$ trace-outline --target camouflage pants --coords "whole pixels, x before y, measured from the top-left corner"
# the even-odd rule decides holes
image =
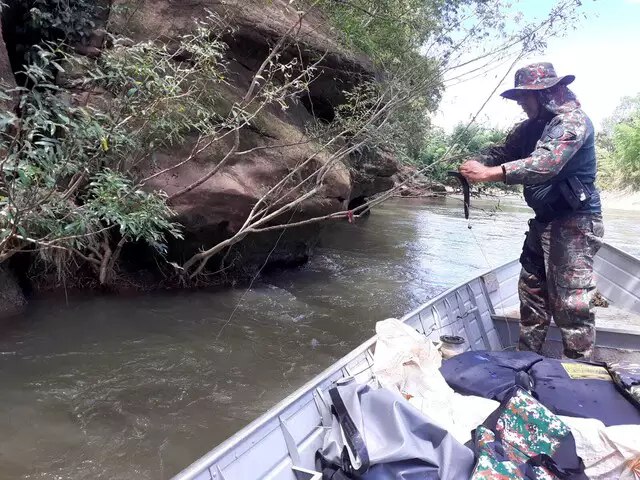
[[[519,349],[540,352],[552,318],[561,331],[565,356],[569,358],[589,358],[592,354],[595,342],[595,317],[592,305],[596,290],[593,275],[593,260],[602,243],[604,228],[601,214],[581,214],[559,219],[545,224],[531,219],[521,258],[522,269],[519,284],[521,323],[520,328]]]

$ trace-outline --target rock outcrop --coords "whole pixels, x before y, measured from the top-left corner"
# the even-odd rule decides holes
[[[367,57],[344,49],[320,12],[312,12],[300,20],[298,13],[288,0],[227,0],[193,0],[186,2],[167,0],[99,0],[104,16],[95,20],[96,30],[75,46],[76,52],[91,59],[99,56],[102,48],[108,48],[105,32],[129,38],[134,42],[151,41],[164,43],[170,48],[178,45],[180,37],[193,31],[197,21],[212,12],[225,19],[227,27],[221,29],[222,39],[227,45],[227,82],[220,92],[229,105],[243,96],[257,71],[275,43],[284,35],[295,33],[298,42],[282,52],[281,62],[296,57],[307,65],[322,57],[308,94],[289,102],[286,110],[276,106],[266,108],[241,133],[239,151],[252,152],[231,158],[220,171],[196,188],[170,201],[184,232],[184,239],[170,242],[169,259],[180,263],[198,251],[213,246],[238,231],[255,202],[281,178],[311,155],[317,167],[327,163],[328,153],[318,154],[318,145],[306,134],[308,125],[318,120],[327,123],[334,121],[336,108],[345,102],[344,92],[352,89],[366,79],[376,79],[377,71]],[[321,192],[298,206],[292,214],[288,212],[281,220],[294,222],[341,211],[359,204],[366,198],[393,187],[392,175],[398,170],[398,164],[391,153],[365,149],[337,162],[332,162]],[[271,264],[298,264],[306,261],[319,234],[320,223],[281,233],[277,231],[252,235],[236,246],[230,256],[239,271],[253,272],[268,259]],[[232,144],[230,138],[213,145],[180,167],[154,177],[144,188],[165,191],[170,197],[193,183],[220,161]],[[196,137],[168,149],[152,152],[150,161],[137,168],[140,178],[147,178],[189,157]],[[109,104],[104,92],[69,90],[62,93],[72,101],[82,102],[83,95],[96,106]],[[133,271],[142,256],[136,245],[123,251],[123,259]],[[0,44],[0,73],[11,71],[6,52]],[[59,85],[64,89],[72,72],[64,72],[59,79]],[[285,148],[265,148],[280,145]]]
[[[2,27],[2,23],[0,21],[0,83],[10,88],[15,87],[15,79],[4,39]],[[13,99],[0,99],[0,107],[4,110],[9,110],[13,108],[14,104]]]
[[[444,195],[451,189],[443,184],[434,181],[419,172],[417,168],[409,165],[403,165],[397,172],[393,174],[391,178],[395,186],[398,187],[396,196],[405,197],[431,197]]]
[[[9,269],[0,264],[0,319],[20,313],[26,305],[26,301],[22,291]],[[15,80],[3,36],[2,35],[2,25],[0,21],[0,83],[9,88],[15,87]],[[0,107],[4,110],[11,110],[14,106],[13,99],[4,99],[0,98]],[[0,151],[1,156],[3,151]]]
[[[240,228],[251,208],[265,191],[303,160],[316,152],[319,147],[305,135],[305,126],[316,118],[326,122],[333,121],[335,108],[344,102],[343,91],[353,88],[363,78],[375,78],[376,72],[368,58],[343,50],[326,26],[327,22],[315,13],[305,17],[296,28],[296,37],[302,42],[302,50],[283,51],[283,57],[302,55],[303,61],[324,55],[317,76],[311,84],[309,93],[298,101],[290,103],[286,111],[275,107],[267,108],[253,123],[252,128],[242,130],[240,151],[259,149],[252,153],[234,158],[220,172],[192,191],[177,198],[172,204],[185,231],[185,240],[172,244],[172,256],[179,260],[215,244],[234,233]],[[223,96],[230,101],[238,100],[248,88],[255,73],[273,45],[298,22],[298,13],[284,0],[270,2],[239,0],[222,3],[208,0],[180,3],[164,0],[138,1],[134,14],[112,13],[109,25],[110,31],[141,41],[152,39],[171,45],[194,28],[193,18],[203,18],[208,10],[228,19],[231,30],[222,37],[228,47],[229,85]],[[351,203],[393,187],[391,177],[399,167],[391,153],[366,150],[333,165],[326,179],[325,191],[303,203],[287,221],[297,221],[346,209]],[[242,253],[242,264],[258,264],[270,252],[270,262],[293,264],[305,261],[318,234],[318,226],[311,226],[280,237],[278,233],[247,238],[239,249]],[[151,188],[165,190],[170,196],[198,179],[230,149],[230,140],[208,149],[184,166],[155,178],[148,184]],[[153,167],[147,166],[141,174],[147,176],[179,162],[191,153],[192,142],[178,148],[156,153]],[[112,12],[126,12],[127,0],[115,0]],[[285,148],[263,149],[273,145],[292,145]],[[317,164],[327,161],[323,155],[318,155]]]

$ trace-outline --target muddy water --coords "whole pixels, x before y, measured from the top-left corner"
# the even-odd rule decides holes
[[[501,210],[495,211],[495,201],[475,202],[481,209],[472,211],[471,230],[462,216],[461,204],[457,199],[390,202],[358,225],[340,224],[325,233],[318,253],[308,265],[299,270],[274,272],[254,285],[251,291],[237,290],[154,295],[134,298],[74,298],[36,302],[26,316],[1,328],[0,343],[0,478],[55,479],[167,479],[372,335],[376,320],[399,316],[448,287],[518,255],[529,212],[517,202],[502,202]],[[640,213],[607,212],[607,240],[639,256]]]

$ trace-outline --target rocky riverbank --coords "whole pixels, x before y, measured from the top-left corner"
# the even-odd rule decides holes
[[[369,57],[344,49],[321,11],[314,11],[302,18],[290,2],[279,0],[267,3],[256,0],[177,2],[166,0],[100,0],[100,15],[91,20],[96,28],[74,47],[75,55],[83,59],[85,69],[72,69],[59,73],[56,81],[60,96],[73,105],[108,110],[113,99],[106,90],[87,86],[81,80],[98,67],[101,56],[118,45],[153,43],[177,50],[180,39],[197,29],[197,20],[212,14],[226,22],[219,40],[224,42],[225,82],[218,85],[222,109],[237,102],[250,88],[256,73],[280,38],[292,35],[291,27],[295,25],[296,40],[279,54],[278,61],[285,65],[295,58],[303,69],[315,62],[314,78],[305,94],[264,108],[241,133],[236,150],[244,152],[226,163],[216,174],[201,182],[203,173],[213,168],[233,145],[232,136],[197,150],[195,134],[176,144],[153,151],[135,167],[135,177],[151,179],[143,187],[150,191],[163,191],[170,199],[180,192],[170,203],[184,238],[171,240],[165,259],[160,259],[147,247],[133,242],[124,246],[116,266],[120,280],[109,287],[151,289],[178,285],[164,276],[170,263],[181,264],[193,254],[220,243],[238,232],[252,208],[268,189],[307,159],[315,157],[312,168],[321,168],[330,161],[325,153],[318,153],[319,141],[309,133],[314,123],[329,124],[334,120],[338,108],[347,101],[345,94],[362,84],[376,79],[379,74]],[[338,161],[332,161],[324,176],[321,192],[300,203],[288,220],[293,223],[349,209],[361,204],[368,198],[393,187],[399,164],[393,153],[376,148],[360,148]],[[254,272],[266,265],[298,265],[308,260],[323,225],[312,224],[291,230],[256,233],[221,254],[202,283],[220,284]],[[9,0],[2,12],[2,40],[0,44],[0,76],[3,82],[14,85],[20,67],[20,53],[43,35],[18,22],[25,14],[23,1]],[[57,274],[39,270],[28,254],[20,254],[19,262],[12,259],[10,268],[31,283],[35,291],[59,289],[63,286]],[[85,280],[86,265],[79,263],[72,278],[87,288],[100,287],[96,281]],[[1,281],[13,285],[7,292],[20,291],[7,274]],[[176,52],[175,62],[188,62],[189,58]],[[5,100],[5,108],[15,108],[15,103]],[[216,270],[222,262],[223,275],[217,275]],[[158,263],[165,265],[165,272],[158,272]],[[5,297],[17,298],[12,292]]]

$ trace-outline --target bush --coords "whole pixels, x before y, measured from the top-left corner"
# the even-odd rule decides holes
[[[24,71],[29,87],[20,89],[19,118],[6,110],[0,116],[0,124],[3,128],[0,144],[4,156],[0,166],[0,263],[21,251],[37,251],[44,270],[52,268],[61,277],[68,273],[70,258],[80,259],[93,267],[102,284],[114,282],[118,257],[127,242],[145,242],[161,254],[166,252],[166,236],[180,237],[179,226],[171,220],[174,215],[163,192],[144,191],[139,179],[135,177],[135,166],[148,158],[152,150],[185,140],[187,135],[207,134],[230,126],[228,116],[243,118],[238,112],[217,113],[221,106],[214,85],[223,80],[224,66],[222,60],[224,45],[211,34],[216,19],[212,18],[198,24],[195,33],[182,38],[183,51],[191,55],[188,65],[175,61],[171,52],[150,43],[111,49],[102,56],[96,65],[68,55],[64,48],[46,44],[34,46]],[[108,109],[73,105],[55,81],[59,74],[78,89],[104,88],[107,92]],[[0,94],[8,97],[11,92],[5,88]],[[55,22],[47,14],[42,21]]]
[[[1,122],[8,127],[0,139],[0,150],[4,152],[0,182],[0,262],[18,252],[34,250],[41,252],[41,260],[55,264],[59,276],[65,275],[65,260],[76,253],[100,270],[104,269],[105,259],[112,252],[114,233],[126,241],[145,241],[163,252],[165,233],[179,235],[177,226],[170,221],[172,214],[161,193],[141,192],[126,175],[115,171],[132,149],[128,131],[113,116],[89,107],[74,107],[64,100],[54,82],[52,71],[62,69],[56,60],[62,53],[39,48],[37,62],[30,63],[25,72],[33,86],[29,90],[23,89],[19,107],[21,114],[19,118],[7,112],[2,113]],[[111,272],[101,272],[106,281]]]
[[[604,189],[615,189],[630,188],[634,190],[640,189],[640,94],[635,97],[625,97],[612,116],[604,122],[603,131],[597,136],[597,142],[599,161],[599,172],[598,183]]]
[[[473,125],[466,129],[466,125],[458,124],[449,135],[440,128],[433,129],[426,138],[417,163],[422,168],[438,162],[427,174],[433,179],[441,182],[446,180],[448,171],[456,170],[463,159],[479,154],[486,148],[504,141],[507,132],[493,128],[489,128]],[[458,145],[449,161],[439,162],[449,148],[453,144]]]

